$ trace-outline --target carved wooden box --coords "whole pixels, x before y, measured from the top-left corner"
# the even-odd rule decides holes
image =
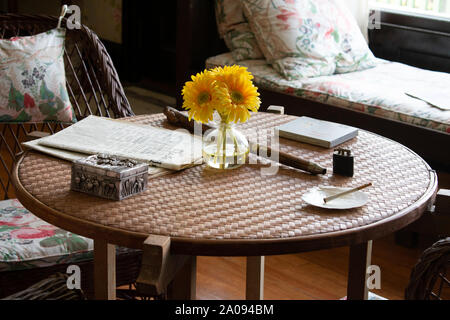
[[[148,173],[148,164],[144,163],[140,163],[133,160],[102,154],[91,156],[74,161],[72,167],[71,190],[78,191],[113,200],[121,200],[144,191],[147,187]]]

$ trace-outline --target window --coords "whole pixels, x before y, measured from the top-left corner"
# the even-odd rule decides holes
[[[405,13],[416,14],[420,14],[430,16],[440,17],[450,19],[450,0],[370,0],[371,6],[375,8],[385,9],[404,12]]]

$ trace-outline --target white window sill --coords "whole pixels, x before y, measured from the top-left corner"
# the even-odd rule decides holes
[[[419,17],[422,18],[432,19],[437,20],[450,22],[450,14],[445,14],[427,11],[405,7],[406,8],[400,8],[397,6],[387,5],[389,4],[370,3],[370,9],[373,10],[386,12],[395,14],[399,14]]]

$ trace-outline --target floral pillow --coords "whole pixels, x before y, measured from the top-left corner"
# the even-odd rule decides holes
[[[237,61],[248,60],[261,59],[265,59],[259,47],[256,39],[254,34],[251,30],[249,24],[246,22],[230,27],[229,31],[224,35],[224,40],[227,46],[230,50],[234,60]]]
[[[63,57],[65,36],[65,29],[58,28],[32,36],[20,37],[0,40],[0,122],[39,122],[46,121],[77,122],[67,91]]]
[[[231,52],[235,60],[238,61],[256,59],[263,59],[264,57],[258,45],[257,40],[244,15],[243,9],[240,0],[216,0],[216,4],[215,8],[216,12],[216,18],[219,34],[224,39],[225,43]]]
[[[228,32],[229,28],[235,25],[246,22],[246,20],[240,0],[215,0],[215,6],[216,20],[220,37],[224,38],[225,34]]]
[[[281,74],[289,80],[350,72],[367,69],[376,66],[376,60],[366,43],[354,17],[342,1],[333,0],[241,0],[243,10],[258,41],[260,47],[268,62]]]

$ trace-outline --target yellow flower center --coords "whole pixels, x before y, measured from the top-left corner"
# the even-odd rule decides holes
[[[232,91],[231,94],[231,98],[233,102],[238,104],[243,102],[244,101],[244,97],[242,93],[238,91]]]
[[[203,92],[201,92],[198,96],[197,101],[198,99],[198,104],[200,104],[200,105],[210,101],[211,99],[211,94],[210,96],[209,92],[205,91]]]

